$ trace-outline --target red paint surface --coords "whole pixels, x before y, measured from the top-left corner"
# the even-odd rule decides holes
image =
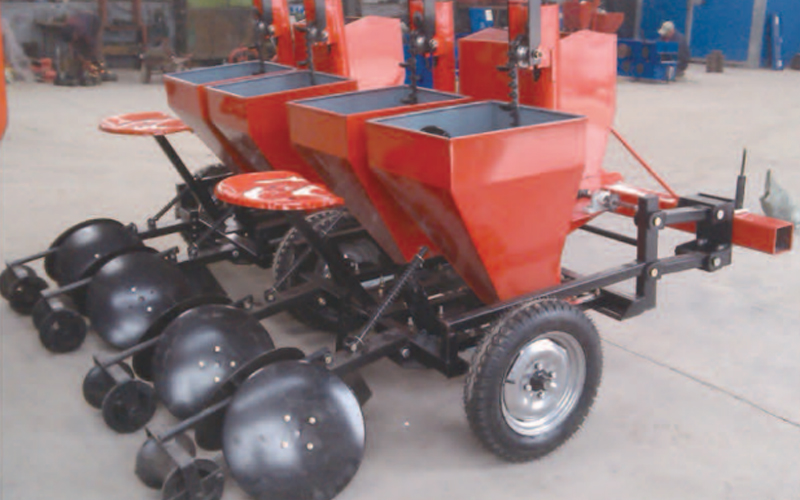
[[[213,87],[207,90],[210,119],[235,150],[257,171],[272,170],[285,170],[298,173],[313,182],[321,182],[320,178],[295,151],[290,142],[286,103],[295,100],[332,94],[355,90],[356,82],[351,80],[337,82],[272,93],[250,97],[242,97]],[[280,77],[280,75],[267,75],[250,81]]]
[[[357,113],[343,114],[315,107],[310,103],[289,103],[290,137],[298,151],[333,191],[345,199],[348,208],[387,253],[397,262],[409,261],[424,244],[435,254],[439,252],[415,221],[400,207],[391,194],[368,166],[365,122],[370,119],[451,105],[457,102],[462,102],[466,99],[455,95],[452,100],[421,104],[405,105]]]
[[[176,118],[161,112],[138,112],[108,117],[101,121],[99,129],[107,133],[125,135],[162,136],[191,130],[192,129],[180,120]]]
[[[560,260],[565,238],[570,230],[570,221],[583,168],[586,119],[576,118],[557,122],[513,128],[450,139],[374,122],[366,124],[369,163],[402,206],[412,216],[478,296],[487,303],[504,300],[560,283]]]
[[[588,116],[589,122],[586,138],[586,168],[581,186],[585,189],[598,189],[605,174],[602,166],[616,105],[616,36],[592,31],[582,31],[562,36],[558,33],[558,5],[542,6],[542,71],[539,80],[535,81],[531,71],[520,71],[520,103]],[[491,28],[460,39],[460,92],[480,99],[500,99],[508,101],[508,75],[497,71],[496,67],[507,63],[508,35],[506,31]],[[508,5],[512,34],[523,29],[522,20],[527,18],[525,6],[516,2]]]
[[[252,172],[257,169],[252,163],[240,155],[236,149],[225,137],[211,120],[208,109],[207,95],[206,88],[210,86],[253,78],[257,78],[261,75],[213,81],[202,84],[197,84],[182,80],[178,76],[164,75],[163,79],[168,101],[170,107],[194,132],[209,149],[227,166],[235,172]],[[285,71],[291,71],[294,69],[287,66]]]
[[[279,171],[270,171],[236,175],[227,178],[219,182],[215,187],[215,196],[222,201],[234,205],[263,210],[286,211],[307,211],[324,209],[341,205],[344,201],[319,184],[314,184],[293,172]]]
[[[403,61],[402,32],[399,19],[388,18],[373,16],[367,16],[347,24],[345,28],[346,33],[347,55],[350,70],[349,77],[357,81],[359,90],[364,90],[398,85],[402,84],[405,78],[405,71],[400,65]]]

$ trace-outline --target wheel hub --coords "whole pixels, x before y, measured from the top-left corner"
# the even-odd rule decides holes
[[[502,392],[502,410],[504,419],[511,429],[520,434],[527,436],[536,436],[550,431],[562,423],[576,406],[581,394],[586,374],[586,363],[584,354],[578,342],[570,335],[560,332],[551,332],[526,343],[517,353],[508,370]]]

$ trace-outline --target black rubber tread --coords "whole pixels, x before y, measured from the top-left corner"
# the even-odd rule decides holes
[[[72,352],[78,349],[84,342],[87,332],[87,328],[86,321],[77,311],[69,309],[59,309],[52,312],[42,319],[38,326],[40,343],[49,351],[58,354]]]
[[[323,306],[318,304],[316,297],[308,303],[291,308],[288,312],[299,322],[313,329],[337,333],[343,333],[351,331],[363,323],[363,319],[331,304]],[[286,272],[291,267],[298,255],[296,243],[301,237],[300,233],[293,227],[285,235],[274,254],[273,261],[273,272],[276,280]],[[309,215],[306,219],[317,232],[325,231],[341,211],[341,209],[319,211]],[[284,283],[281,290],[296,286],[299,282],[299,278],[296,273]],[[355,218],[347,214],[339,220],[338,225],[345,227],[349,224],[356,223]],[[310,257],[309,262],[317,269],[320,261],[318,256],[314,255]],[[309,264],[303,265],[308,268]]]
[[[601,341],[593,322],[578,308],[562,300],[546,299],[530,303],[513,310],[498,321],[480,343],[465,380],[464,405],[469,424],[474,434],[487,449],[502,459],[511,462],[526,462],[545,456],[561,446],[580,429],[596,397],[601,378],[603,361]],[[538,336],[553,331],[560,331],[572,335],[580,344],[584,351],[586,362],[586,376],[583,391],[573,412],[560,426],[547,434],[532,437],[520,435],[508,426],[502,414],[500,393],[508,369],[520,348]]]
[[[41,292],[48,288],[47,282],[36,274],[34,270],[25,264],[18,267],[24,276],[21,279],[17,279],[17,275],[7,267],[0,276],[0,287],[3,291],[2,295],[8,301],[11,308],[16,312],[22,315],[31,315],[36,304],[41,298]]]

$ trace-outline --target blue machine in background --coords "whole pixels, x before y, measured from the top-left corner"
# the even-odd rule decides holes
[[[484,8],[474,7],[469,9],[470,30],[470,34],[490,27],[494,27],[494,17],[492,9]]]
[[[629,39],[618,39],[618,75],[639,79],[669,82],[675,80],[677,62],[678,46],[677,42],[648,41]]]

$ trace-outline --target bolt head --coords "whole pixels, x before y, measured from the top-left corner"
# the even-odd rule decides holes
[[[219,352],[221,351],[221,347],[219,346],[215,346],[214,350],[215,352]]]
[[[312,425],[316,424],[316,418],[312,416],[308,418],[308,423]]]
[[[199,367],[203,368],[205,366],[205,362],[203,361],[199,361],[198,363]]]
[[[652,268],[650,271],[650,275],[652,278],[656,278],[659,276],[659,272],[658,268]]]
[[[283,440],[280,444],[281,448],[286,449],[284,448],[288,448],[288,442],[284,441]]]
[[[230,367],[234,367],[236,366],[236,362],[234,361],[230,361]]]
[[[313,450],[314,446],[313,443],[307,443],[306,447],[309,451]]]
[[[716,215],[717,220],[723,220],[725,216],[725,214],[724,210],[721,209],[717,211],[715,215]]]
[[[326,306],[327,302],[325,298],[323,297],[319,297],[318,300],[318,304],[321,306]]]
[[[661,227],[663,223],[663,219],[662,218],[658,216],[653,219],[653,226],[657,227]]]
[[[215,376],[214,378],[214,382],[217,383],[219,383],[221,380],[219,376]]]
[[[287,414],[283,418],[285,422],[290,422],[291,420],[291,416]]]
[[[524,389],[529,392],[532,391],[532,386],[529,384],[524,386]]]
[[[721,264],[721,258],[717,256],[712,258],[711,263],[714,268],[719,267]]]

